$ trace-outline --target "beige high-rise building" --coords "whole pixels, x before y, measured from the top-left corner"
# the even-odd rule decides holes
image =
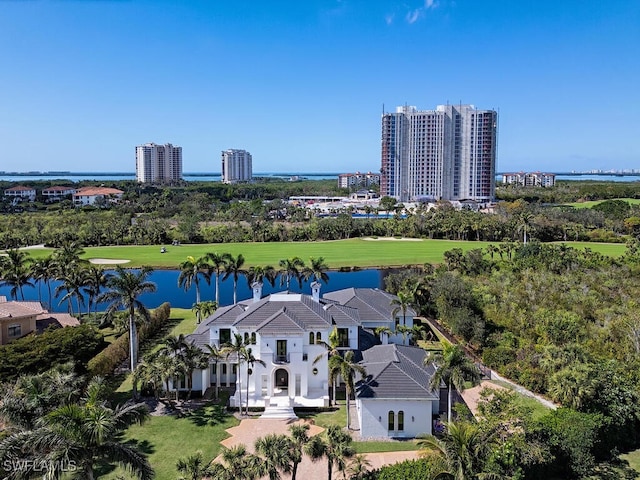
[[[236,149],[231,149],[222,151],[221,162],[222,160],[222,182],[227,183],[248,182],[252,180],[252,157],[250,153],[244,150]]]
[[[381,176],[381,195],[393,196],[400,201],[427,199],[492,201],[495,195],[495,167],[497,144],[497,112],[493,110],[480,110],[471,105],[440,105],[434,110],[420,111],[412,106],[398,107],[395,113],[383,113],[382,120]]]
[[[178,181],[182,179],[182,147],[175,146],[169,143],[164,145],[160,145],[153,143],[136,146],[136,181],[143,183],[168,183]]]

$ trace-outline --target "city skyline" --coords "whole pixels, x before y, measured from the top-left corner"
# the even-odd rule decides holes
[[[242,145],[255,156],[254,171],[339,172],[375,170],[380,163],[380,115],[398,105],[472,104],[500,112],[496,171],[538,170],[559,172],[636,168],[640,159],[640,148],[635,140],[640,124],[631,107],[640,100],[636,87],[640,74],[635,48],[640,42],[640,3],[628,0],[613,3],[545,0],[527,6],[519,2],[425,0],[402,2],[337,0],[264,4],[247,1],[221,3],[145,1],[31,2],[3,2],[0,6],[0,62],[11,67],[0,70],[0,139],[4,146],[0,159],[0,170],[131,171],[131,147],[146,139],[160,138],[183,147],[184,172],[218,172],[219,152],[231,145]],[[96,150],[95,143],[110,146]]]

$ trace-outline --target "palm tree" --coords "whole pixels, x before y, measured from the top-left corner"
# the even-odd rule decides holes
[[[421,450],[421,455],[431,458],[433,465],[439,467],[437,479],[446,474],[456,480],[471,480],[483,478],[503,478],[495,474],[490,474],[483,472],[483,464],[489,456],[493,442],[493,434],[488,434],[477,424],[464,421],[447,423],[445,433],[442,438],[437,438],[431,435],[424,437],[417,443]]]
[[[345,383],[346,393],[346,406],[347,428],[348,430],[350,427],[350,398],[353,393],[355,388],[354,379],[358,372],[363,379],[366,375],[366,369],[361,365],[354,362],[354,352],[350,350],[345,353],[344,357],[337,355],[332,356],[329,360],[329,366],[330,376],[340,375]]]
[[[188,256],[185,262],[181,263],[179,267],[181,271],[178,278],[178,286],[186,291],[190,289],[193,283],[195,285],[196,293],[196,304],[200,304],[200,293],[199,282],[200,277],[204,278],[207,283],[210,284],[210,275],[208,272],[208,265],[206,262],[206,257],[196,258],[192,256]],[[201,322],[200,312],[197,312],[197,323]]]
[[[202,451],[198,450],[196,453],[185,458],[180,458],[176,464],[176,468],[181,475],[180,480],[201,480],[205,477],[210,476],[212,473],[210,469],[204,460]]]
[[[51,291],[50,280],[54,278],[53,269],[53,260],[51,256],[48,256],[34,261],[31,265],[31,277],[38,282],[38,300],[42,303],[41,292],[41,282],[45,283],[48,289],[48,298],[47,307],[51,309],[51,301],[52,295]]]
[[[402,312],[403,320],[401,325],[406,326],[406,315],[408,310],[412,307],[413,303],[413,299],[411,294],[404,291],[399,291],[395,299],[393,298],[390,305],[394,307],[391,314],[394,319],[398,313]]]
[[[298,281],[300,288],[302,288],[302,271],[304,268],[304,263],[302,259],[296,256],[291,258],[283,259],[279,261],[281,280],[280,285],[286,284],[287,292],[289,292],[291,279],[294,278]]]
[[[442,352],[434,354],[430,353],[424,360],[425,365],[434,365],[436,370],[431,380],[430,385],[431,389],[439,389],[440,384],[444,382],[447,386],[448,394],[448,410],[447,417],[449,423],[452,419],[452,387],[461,392],[465,389],[465,382],[470,382],[474,385],[480,384],[481,374],[477,367],[466,355],[464,351],[460,346],[452,344],[444,344]]]
[[[277,273],[274,267],[270,265],[264,266],[257,265],[249,268],[247,274],[247,281],[250,288],[254,282],[263,283],[265,279],[273,287],[275,286],[275,282],[277,275]]]
[[[59,279],[63,282],[55,289],[54,294],[56,297],[63,291],[67,292],[61,299],[59,303],[60,304],[67,300],[68,304],[69,312],[73,315],[72,299],[75,298],[78,309],[78,316],[81,316],[81,303],[83,306],[85,302],[82,290],[87,284],[87,280],[86,271],[80,267],[74,268],[70,267],[66,271]]]
[[[332,473],[334,465],[340,471],[345,471],[347,459],[352,457],[355,453],[355,451],[351,444],[352,440],[351,436],[336,425],[331,425],[327,428],[325,436],[318,435],[314,436],[304,447],[306,454],[311,457],[313,462],[325,457],[327,458],[327,466],[328,480],[332,480]]]
[[[222,447],[221,457],[224,464],[218,463],[213,463],[210,468],[211,472],[211,477],[217,480],[253,480],[262,476],[265,472],[260,458],[247,452],[246,446],[241,444],[230,448]]]
[[[338,332],[336,326],[329,335],[328,342],[321,341],[316,343],[325,348],[325,352],[319,355],[314,359],[313,363],[314,365],[319,362],[322,358],[326,356],[330,360],[334,356],[339,354],[339,337]],[[336,387],[337,375],[333,376],[331,370],[329,373],[329,380],[332,386],[332,401],[335,406],[337,404],[336,399]]]
[[[93,480],[95,467],[100,464],[109,463],[116,463],[128,470],[141,480],[151,480],[155,473],[144,456],[136,447],[123,442],[122,436],[126,428],[133,423],[142,423],[147,417],[148,413],[145,404],[131,404],[110,408],[102,398],[103,386],[94,385],[81,403],[60,406],[43,417],[36,429],[17,432],[4,439],[0,444],[1,460],[21,459],[23,468],[8,473],[6,479],[33,478],[44,474],[44,478],[60,478],[66,468],[76,467],[76,478]]]
[[[219,396],[220,375],[219,368],[219,361],[224,355],[222,350],[218,349],[215,345],[210,345],[205,345],[206,351],[207,356],[208,354],[209,361],[213,361],[216,367],[215,369],[216,373],[215,399],[218,400]]]
[[[313,258],[315,257],[310,257],[310,265],[304,269],[303,273],[305,280],[309,280],[310,278],[317,282],[322,282],[329,283],[329,277],[327,273],[328,267],[323,257]]]
[[[386,338],[387,337],[394,333],[388,326],[380,326],[382,327],[377,327],[374,329],[374,333],[378,336],[379,336],[381,343],[385,343],[383,339],[386,334]]]
[[[245,261],[244,257],[241,253],[236,257],[234,257],[230,254],[224,254],[226,262],[225,268],[225,272],[223,277],[223,281],[232,276],[233,278],[233,305],[237,304],[237,282],[240,275],[247,273],[243,268]]]
[[[149,356],[149,358],[146,357],[137,365],[133,375],[133,382],[136,384],[141,384],[143,389],[146,387],[152,390],[156,400],[160,398],[160,394],[163,388],[164,376],[166,372],[165,365],[157,361],[157,356]]]
[[[192,307],[192,311],[196,314],[198,318],[206,318],[208,317],[217,310],[217,305],[215,301],[204,301],[199,303],[194,303]]]
[[[256,363],[266,367],[266,364],[263,360],[255,358],[252,351],[251,347],[247,347],[244,352],[244,361],[247,365],[247,371],[246,394],[246,416],[249,416],[249,378]]]
[[[24,297],[23,286],[34,286],[30,279],[31,274],[29,265],[32,261],[27,252],[16,249],[11,249],[6,251],[6,257],[3,258],[2,267],[0,274],[1,279],[0,286],[11,286],[10,295],[12,299],[17,300],[17,294],[20,293],[20,297],[24,302]]]
[[[198,346],[193,343],[188,343],[178,354],[178,360],[182,370],[186,378],[188,391],[187,400],[191,397],[193,386],[193,374],[196,369],[206,368],[208,364],[208,357]]]
[[[237,359],[237,363],[238,373],[241,364],[246,358],[247,347],[244,343],[241,335],[235,332],[233,342],[224,345],[222,351],[226,357],[235,355]],[[241,416],[242,414],[242,391],[240,383],[240,376],[238,375],[236,379],[236,386],[239,396],[239,410]]]
[[[289,455],[291,441],[289,437],[283,434],[270,434],[257,439],[255,443],[255,451],[262,456],[263,467],[270,480],[280,480],[281,477],[280,472],[289,473],[292,467]]]
[[[352,459],[348,467],[347,472],[350,476],[349,478],[352,480],[363,480],[371,468],[371,463],[364,454],[356,454]]]
[[[289,431],[291,435],[291,439],[289,445],[289,457],[292,464],[291,473],[291,480],[296,480],[298,466],[301,462],[303,458],[304,446],[309,442],[310,438],[308,434],[310,427],[308,423],[297,423],[289,426]]]
[[[91,307],[93,304],[96,316],[97,316],[97,302],[95,301],[100,295],[102,288],[106,286],[108,279],[111,275],[105,272],[103,267],[94,265],[90,265],[85,272],[85,283],[84,290],[88,295],[89,300],[88,303],[88,313],[90,313]]]
[[[134,372],[137,362],[138,342],[135,321],[136,312],[148,320],[150,316],[149,312],[145,305],[139,300],[140,296],[146,293],[154,293],[157,289],[156,284],[147,280],[153,269],[149,267],[143,267],[137,272],[124,269],[120,266],[116,266],[116,274],[108,279],[107,286],[110,290],[103,293],[97,299],[98,302],[110,302],[106,310],[108,317],[121,308],[128,312],[129,320],[130,354],[130,371]]]
[[[212,252],[205,254],[204,258],[205,258],[208,265],[208,272],[210,276],[215,274],[215,299],[216,305],[220,306],[219,291],[219,279],[221,272],[225,271],[226,263],[226,258],[228,254],[219,254]]]
[[[406,341],[407,335],[413,331],[412,328],[405,325],[397,325],[396,328],[395,333],[401,335],[403,340],[403,345],[406,345]]]

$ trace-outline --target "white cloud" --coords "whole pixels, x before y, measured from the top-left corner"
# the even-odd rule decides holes
[[[385,21],[387,25],[391,25],[393,23],[395,15],[393,14],[387,14],[385,17]]]
[[[439,4],[437,0],[424,0],[423,6],[407,12],[406,20],[409,24],[413,24],[426,14],[427,10],[433,10],[438,8]]]
[[[427,9],[434,9],[438,7],[439,6],[437,1],[435,0],[425,0],[425,3],[424,8]]]
[[[415,23],[420,17],[421,13],[421,9],[416,9],[408,12],[406,17],[407,23],[411,24]]]

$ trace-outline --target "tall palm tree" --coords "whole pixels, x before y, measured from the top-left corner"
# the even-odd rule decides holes
[[[130,371],[134,372],[137,362],[138,342],[135,321],[136,312],[148,320],[150,316],[149,312],[145,305],[138,298],[145,293],[154,293],[157,289],[156,284],[147,280],[153,269],[145,266],[137,272],[124,269],[120,266],[116,266],[116,270],[115,275],[109,278],[107,282],[107,286],[110,290],[103,293],[97,299],[98,302],[110,302],[106,311],[108,316],[122,308],[128,312],[129,320],[130,354]]]
[[[452,344],[445,344],[441,353],[430,353],[424,360],[425,365],[434,365],[436,370],[431,380],[430,385],[431,389],[439,389],[440,384],[444,382],[447,386],[448,394],[448,407],[447,417],[449,423],[452,419],[452,389],[454,388],[460,392],[465,389],[465,382],[470,382],[474,385],[480,384],[481,374],[477,367],[466,355],[464,351],[460,346]]]
[[[361,365],[354,362],[354,352],[350,350],[345,353],[344,357],[340,355],[335,355],[330,358],[329,365],[330,376],[340,375],[345,383],[346,393],[346,406],[347,428],[348,430],[350,427],[350,399],[355,389],[354,378],[358,373],[363,379],[366,375],[366,369]]]
[[[244,361],[247,365],[247,371],[246,394],[246,416],[250,415],[249,414],[249,378],[256,363],[266,367],[266,363],[262,360],[257,358],[253,355],[251,347],[246,347],[244,355]]]
[[[77,268],[68,268],[65,272],[59,279],[62,283],[55,289],[54,294],[56,297],[63,291],[67,292],[61,299],[59,303],[60,304],[66,301],[68,302],[69,312],[73,315],[74,311],[73,310],[72,299],[75,298],[78,310],[78,316],[81,316],[81,305],[85,305],[85,302],[82,289],[87,285],[87,279],[86,270],[83,268],[78,266]]]
[[[11,286],[10,295],[12,299],[17,300],[18,293],[24,302],[24,297],[23,286],[34,286],[30,280],[31,274],[29,264],[33,261],[27,252],[16,249],[11,249],[6,251],[6,257],[3,258],[2,267],[0,286]]]
[[[273,288],[275,286],[275,282],[277,275],[277,273],[274,267],[270,265],[264,266],[256,265],[249,268],[247,272],[247,281],[250,288],[254,282],[263,283],[265,279]]]
[[[309,442],[310,438],[308,434],[310,427],[308,423],[297,423],[289,426],[290,437],[289,450],[289,458],[292,464],[291,473],[291,480],[296,480],[298,466],[302,462],[304,451],[304,446]]]
[[[316,357],[313,362],[314,365],[326,356],[329,361],[334,356],[339,355],[339,335],[336,327],[329,333],[328,342],[321,341],[316,343],[325,348],[326,351]],[[336,387],[337,375],[333,375],[337,372],[333,372],[329,371],[329,381],[332,386],[332,399],[333,405],[337,405],[336,398]]]
[[[310,262],[309,266],[305,268],[303,273],[305,280],[312,279],[317,282],[322,282],[329,283],[329,277],[326,271],[328,270],[328,266],[325,261],[324,257],[317,257],[319,258],[310,257]]]
[[[211,475],[212,473],[210,469],[204,460],[202,451],[198,450],[196,453],[185,458],[180,458],[176,464],[176,468],[181,475],[180,480],[200,480]]]
[[[95,467],[107,463],[116,463],[128,470],[140,480],[151,480],[155,473],[144,456],[137,448],[122,441],[122,435],[125,429],[133,423],[142,423],[147,417],[148,413],[145,404],[130,404],[112,408],[102,399],[100,394],[104,389],[99,386],[90,391],[81,403],[60,406],[43,417],[36,429],[17,432],[4,439],[0,444],[0,460],[8,461],[20,459],[23,467],[7,474],[6,479],[35,478],[44,474],[44,478],[60,478],[66,468],[75,467],[77,478],[93,480],[95,476]]]
[[[255,451],[262,456],[263,467],[270,480],[280,480],[281,476],[280,473],[289,473],[292,467],[289,455],[289,450],[290,438],[283,434],[270,434],[257,439],[255,443]]]
[[[51,255],[34,261],[31,265],[31,271],[30,275],[32,279],[38,282],[38,300],[42,303],[41,288],[42,281],[44,282],[48,289],[48,298],[47,307],[51,309],[51,301],[52,297],[50,280],[54,278],[53,265],[53,260]]]
[[[200,304],[200,289],[199,284],[201,276],[210,285],[210,275],[208,272],[208,265],[206,262],[206,257],[196,258],[192,256],[188,256],[186,261],[180,264],[179,268],[181,269],[178,279],[178,286],[186,291],[190,289],[192,284],[195,285],[196,293],[196,304]],[[197,323],[201,322],[200,312],[197,312]]]
[[[280,285],[286,284],[287,292],[290,292],[290,283],[292,279],[296,279],[301,289],[302,287],[302,278],[304,266],[304,261],[298,256],[279,260],[280,273],[281,277]]]
[[[90,313],[91,307],[94,306],[94,312],[97,316],[97,302],[95,301],[99,296],[102,290],[107,284],[108,279],[111,275],[105,272],[103,266],[91,265],[86,269],[85,276],[85,283],[84,290],[88,296],[88,313]]]
[[[241,416],[242,414],[242,389],[241,389],[239,372],[241,364],[244,362],[247,356],[247,348],[243,341],[242,335],[235,333],[232,342],[223,346],[222,350],[227,358],[231,356],[235,356],[237,360],[237,364],[238,374],[236,380],[236,388],[239,394],[239,410]]]
[[[347,471],[351,480],[363,480],[371,468],[371,463],[364,454],[358,454],[354,456],[349,464]]]
[[[439,475],[435,478],[440,478],[445,475],[449,476],[455,480],[474,480],[494,478],[503,478],[496,474],[492,474],[483,472],[483,466],[490,453],[493,443],[494,434],[488,434],[477,424],[464,421],[447,423],[445,432],[441,439],[430,435],[424,437],[417,443],[421,450],[421,455],[427,456],[433,460],[433,465],[439,467]]]
[[[198,346],[193,343],[188,343],[178,354],[178,360],[182,370],[186,378],[188,391],[187,400],[191,397],[193,386],[193,374],[196,369],[206,368],[208,364],[208,357]]]
[[[227,254],[220,254],[212,252],[205,254],[204,258],[209,266],[208,268],[208,272],[210,276],[215,275],[215,301],[218,306],[220,305],[219,292],[219,282],[220,274],[225,270],[226,262],[226,258]]]
[[[217,310],[217,305],[215,301],[205,301],[198,303],[194,303],[192,307],[192,311],[200,318],[206,318],[208,317]]]
[[[328,480],[332,480],[332,474],[334,465],[338,471],[345,472],[347,464],[347,459],[352,457],[355,453],[352,443],[352,439],[349,434],[336,425],[330,425],[327,429],[325,435],[315,435],[305,446],[305,453],[311,457],[312,461],[316,461],[322,458],[327,458],[327,466]]]
[[[209,361],[213,361],[215,365],[216,376],[215,399],[218,400],[219,396],[219,390],[220,380],[221,376],[219,370],[219,361],[224,355],[223,351],[219,349],[214,345],[205,344],[206,351],[204,352],[208,355]]]
[[[232,276],[233,278],[233,305],[237,304],[237,283],[239,276],[247,273],[243,268],[245,261],[244,257],[241,253],[236,257],[230,254],[225,254],[226,265],[225,266],[225,272],[223,277],[223,281]]]
[[[394,297],[391,301],[391,306],[394,307],[391,314],[394,319],[397,314],[401,312],[403,318],[402,325],[406,327],[406,315],[408,310],[412,308],[413,302],[412,296],[409,292],[403,291],[399,291],[395,299]]]

